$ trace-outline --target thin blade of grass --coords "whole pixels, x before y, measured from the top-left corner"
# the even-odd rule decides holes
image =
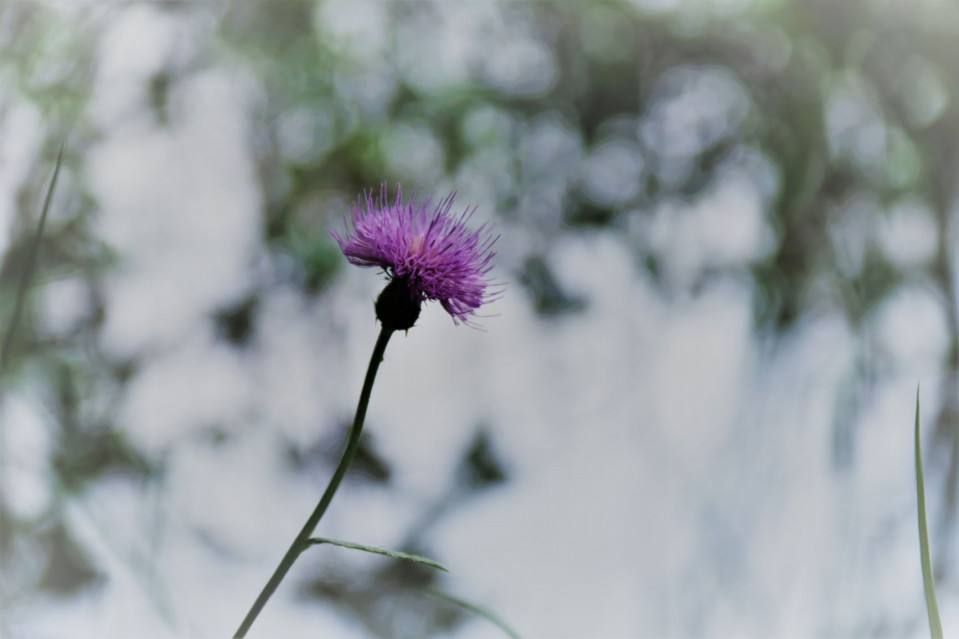
[[[446,572],[450,572],[444,565],[434,560],[418,555],[406,553],[339,540],[327,538],[315,537],[317,538],[310,538],[309,542],[314,545],[327,544],[353,549],[386,556],[398,559],[416,562]]]
[[[30,248],[19,284],[13,312],[0,352],[0,379],[2,379],[8,365],[14,339],[22,314],[30,281],[34,270],[52,197],[61,167],[65,140],[60,145],[53,175],[46,194],[38,226]]]
[[[486,619],[498,627],[508,636],[512,639],[521,639],[519,634],[508,625],[505,621],[488,609],[486,608],[440,591],[429,589],[422,592],[430,596],[451,603],[466,609]]]
[[[930,629],[932,639],[943,639],[943,633],[938,611],[930,554],[926,517],[924,486],[924,477],[921,452],[920,435],[920,411],[919,388],[917,387],[915,426],[915,459],[917,492],[919,537],[924,590]]]

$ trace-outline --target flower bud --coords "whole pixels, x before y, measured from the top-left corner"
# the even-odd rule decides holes
[[[414,325],[420,314],[421,302],[413,293],[406,278],[393,277],[388,284],[380,294],[375,304],[376,315],[383,327],[392,330],[407,330]]]

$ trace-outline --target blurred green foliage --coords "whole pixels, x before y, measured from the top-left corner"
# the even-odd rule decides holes
[[[881,301],[905,281],[932,287],[945,305],[951,341],[936,436],[941,450],[949,451],[942,523],[956,522],[959,498],[959,322],[953,229],[959,156],[959,9],[947,2],[797,0],[745,3],[746,8],[725,13],[709,2],[694,2],[665,13],[613,1],[582,3],[495,3],[503,31],[549,61],[542,71],[511,85],[509,69],[493,72],[474,59],[459,78],[426,82],[403,56],[442,37],[457,12],[470,9],[425,2],[372,2],[386,26],[377,39],[336,31],[325,10],[348,12],[345,4],[298,2],[156,3],[157,9],[216,25],[190,64],[165,70],[149,80],[149,104],[160,127],[171,123],[170,94],[195,69],[218,67],[249,74],[263,90],[254,108],[254,151],[264,199],[263,236],[270,249],[293,265],[288,277],[309,294],[323,294],[341,264],[335,243],[323,231],[361,190],[402,180],[429,189],[437,179],[486,190],[505,229],[519,229],[530,239],[511,276],[528,294],[534,311],[554,322],[590,303],[565,291],[550,266],[550,250],[561,233],[595,232],[620,234],[635,248],[635,265],[653,277],[666,295],[728,275],[752,281],[757,332],[776,338],[816,312],[840,309],[858,332]],[[157,468],[112,428],[110,410],[88,410],[81,400],[84,385],[122,389],[137,363],[112,361],[95,349],[103,314],[99,282],[111,259],[90,228],[97,204],[82,190],[83,151],[103,134],[90,120],[89,100],[97,71],[97,46],[105,24],[124,8],[110,3],[70,6],[15,1],[0,10],[0,114],[17,100],[37,104],[49,126],[43,159],[18,197],[14,233],[0,265],[0,327],[6,324],[56,142],[67,127],[76,127],[64,166],[73,178],[41,251],[36,287],[67,274],[83,277],[93,304],[84,322],[67,334],[46,333],[31,302],[6,385],[32,383],[44,387],[54,408],[57,443],[49,465],[63,487],[75,491],[111,472],[147,480]],[[772,184],[762,217],[773,236],[767,249],[747,259],[704,267],[678,283],[671,275],[674,246],[658,246],[629,230],[649,222],[663,202],[693,203],[707,196],[735,165]],[[872,239],[888,207],[908,196],[930,211],[938,234],[934,254],[919,264],[900,265]],[[76,557],[58,505],[36,521],[19,521],[4,510],[0,528],[4,570],[12,569],[10,548],[34,536],[47,552]],[[344,581],[311,585],[314,595],[347,599],[372,632],[389,635],[383,599]],[[256,294],[213,318],[225,340],[241,347],[256,331]],[[504,477],[481,436],[463,456],[471,482],[493,485]],[[71,559],[69,576],[40,575],[20,588],[63,592],[95,579],[95,570]],[[458,613],[417,603],[424,634],[460,622]],[[844,407],[836,430],[843,460],[854,455],[853,414]],[[847,223],[852,205],[864,198],[879,204],[875,214]],[[492,57],[505,42],[491,31],[485,51]],[[594,159],[599,167],[595,185],[581,167]],[[864,238],[861,256],[849,257],[848,242]],[[609,166],[599,163],[606,151],[623,160]],[[5,581],[2,599],[14,600]],[[861,370],[873,365],[863,352]],[[623,179],[609,169],[628,168]]]

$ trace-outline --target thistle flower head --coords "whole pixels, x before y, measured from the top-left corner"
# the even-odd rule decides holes
[[[333,230],[331,234],[350,263],[360,266],[382,268],[392,280],[377,304],[378,317],[387,325],[381,312],[384,298],[395,299],[397,295],[408,295],[416,314],[407,322],[411,326],[419,312],[419,305],[426,300],[437,300],[456,322],[470,324],[476,309],[495,298],[488,275],[492,268],[491,261],[495,254],[491,249],[497,238],[491,234],[486,223],[473,230],[467,225],[476,208],[468,208],[459,214],[451,213],[455,191],[434,205],[430,199],[417,204],[414,197],[404,204],[399,185],[393,203],[389,202],[386,186],[382,185],[378,198],[370,191],[363,194],[352,208],[345,236]]]

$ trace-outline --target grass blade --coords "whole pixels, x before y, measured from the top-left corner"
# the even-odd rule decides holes
[[[429,596],[457,605],[485,618],[498,627],[508,636],[512,639],[521,639],[518,633],[514,630],[504,621],[490,610],[486,608],[440,591],[430,589],[423,592]]]
[[[919,537],[924,590],[931,637],[935,639],[943,639],[943,633],[938,611],[930,554],[926,517],[923,470],[920,439],[920,413],[919,388],[917,387],[915,426],[915,459],[917,492]]]
[[[353,549],[386,556],[398,559],[416,562],[446,572],[450,572],[444,565],[436,561],[422,556],[379,548],[335,539],[316,537],[318,538],[310,538],[309,542],[314,545],[327,544]]]
[[[13,312],[0,352],[0,379],[2,379],[8,365],[14,339],[25,304],[26,296],[29,285],[36,262],[50,205],[62,162],[62,157],[65,143],[65,139],[61,144],[58,154],[53,175],[45,197],[37,230],[30,248],[19,284]]]

